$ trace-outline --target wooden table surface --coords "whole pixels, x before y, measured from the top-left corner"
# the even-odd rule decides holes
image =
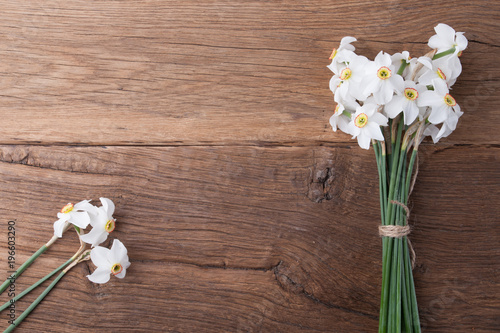
[[[243,1],[126,1],[0,0],[0,262],[2,277],[7,271],[7,221],[16,219],[16,263],[20,264],[51,237],[57,212],[66,202],[108,197],[116,203],[117,226],[110,239],[118,238],[128,247],[131,266],[124,280],[114,279],[104,285],[93,284],[85,277],[95,266],[87,262],[73,268],[16,331],[27,332],[375,332],[377,327],[381,273],[381,243],[376,231],[379,223],[378,181],[373,151],[363,151],[348,135],[332,132],[328,121],[335,105],[328,84],[331,73],[326,67],[331,50],[345,35],[357,36],[356,50],[372,59],[381,49],[390,53],[408,49],[414,57],[428,52],[427,41],[440,21],[466,33],[470,45],[461,58],[464,70],[452,92],[465,113],[455,133],[438,144],[425,143],[421,155],[418,179],[411,200],[413,232],[411,238],[418,257],[414,273],[424,332],[500,332],[499,144],[500,102],[500,3],[475,0],[445,2],[433,1]],[[18,292],[65,261],[79,247],[76,235],[69,233],[41,257],[15,284]],[[17,317],[34,299],[34,294],[16,304]],[[7,327],[7,313],[1,313],[0,328]]]

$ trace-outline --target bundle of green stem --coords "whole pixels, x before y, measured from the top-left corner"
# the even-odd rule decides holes
[[[409,229],[408,223],[409,211],[407,207],[408,201],[416,175],[415,167],[418,153],[418,148],[425,125],[424,121],[414,123],[411,127],[405,126],[400,116],[391,121],[385,141],[372,141],[378,167],[381,216],[382,224],[379,229],[382,240],[382,282],[379,327],[379,333],[403,332],[410,333],[421,331],[414,282],[412,273],[413,259],[413,251],[408,239]]]
[[[4,333],[12,332],[32,311],[44,298],[53,288],[64,275],[76,264],[84,260],[89,260],[89,251],[85,252],[85,244],[80,239],[80,247],[78,250],[70,259],[60,266],[11,299],[4,304],[0,306],[0,312],[11,307],[13,303],[17,301],[51,278],[55,275],[58,274],[54,280],[49,285],[25,311],[14,321],[7,328]],[[10,276],[0,285],[0,294],[2,294],[30,265],[54,243],[58,238],[57,236],[53,236],[49,242],[44,245],[37,251]],[[79,228],[74,227],[79,235],[81,231]]]

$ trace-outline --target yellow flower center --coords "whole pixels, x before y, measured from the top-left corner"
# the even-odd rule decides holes
[[[377,75],[380,79],[385,80],[391,77],[391,70],[388,68],[384,66],[385,67],[381,67],[377,72]]]
[[[454,106],[456,105],[456,101],[455,100],[450,94],[446,94],[444,97],[444,99],[445,103],[449,106]]]
[[[347,68],[346,68],[342,70],[340,74],[340,78],[342,81],[347,80],[351,77],[352,73],[351,69]]]
[[[438,75],[441,79],[446,80],[446,76],[443,71],[439,68],[438,67],[437,72]]]
[[[111,233],[115,228],[115,220],[113,219],[109,219],[111,220],[108,220],[105,226],[105,228],[106,232]]]
[[[121,265],[122,264],[117,263],[113,265],[111,269],[111,273],[114,275],[116,275],[122,272],[123,268]]]
[[[69,203],[63,207],[60,212],[65,214],[71,212],[73,210],[74,206],[72,203]]]
[[[407,88],[404,90],[404,94],[407,99],[413,101],[418,97],[418,91],[416,89],[412,88]]]
[[[459,57],[461,57],[463,51],[458,51],[460,52],[456,55]]]
[[[337,49],[335,48],[334,48],[329,58],[331,60],[333,60],[335,57],[337,53]]]
[[[334,114],[338,114],[340,110],[340,106],[341,105],[337,104],[334,111]]]
[[[362,113],[357,116],[356,117],[354,122],[357,127],[359,128],[363,128],[367,123],[368,122],[368,118],[366,114],[364,113]]]

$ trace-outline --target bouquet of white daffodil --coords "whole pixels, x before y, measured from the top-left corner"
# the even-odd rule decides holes
[[[382,222],[379,230],[383,243],[381,304],[380,309],[379,332],[421,332],[412,270],[414,255],[407,237],[410,231],[408,224],[409,211],[407,207],[408,198],[412,190],[416,175],[414,169],[420,143],[425,136],[431,136],[435,143],[455,130],[458,120],[463,113],[449,91],[462,70],[459,57],[468,44],[462,32],[457,32],[446,24],[438,24],[435,28],[436,34],[429,39],[428,46],[434,50],[419,58],[411,58],[407,51],[390,55],[381,51],[373,61],[355,53],[352,43],[357,40],[353,37],[344,37],[338,48],[334,50],[330,58],[333,62],[327,67],[335,74],[329,82],[337,106],[329,121],[334,131],[338,129],[357,138],[359,146],[364,149],[369,149],[371,143],[374,149],[378,168],[381,215]]]
[[[121,278],[125,278],[126,270],[130,264],[125,246],[118,239],[114,240],[110,250],[99,245],[107,239],[109,234],[114,230],[116,221],[112,216],[115,209],[114,203],[106,198],[99,198],[103,206],[97,207],[91,204],[89,199],[75,204],[70,203],[63,207],[57,215],[58,219],[54,224],[54,236],[13,273],[0,287],[0,294],[4,291],[43,253],[73,225],[80,239],[80,249],[66,262],[0,307],[0,311],[10,308],[12,304],[55,275],[59,273],[51,283],[31,305],[17,318],[9,321],[10,325],[4,332],[12,332],[44,298],[70,269],[79,263],[91,259],[96,268],[92,274],[87,276],[93,283],[105,283],[109,281],[111,275]],[[82,231],[90,225],[92,229],[85,235]],[[92,249],[87,249],[86,243],[91,244]]]

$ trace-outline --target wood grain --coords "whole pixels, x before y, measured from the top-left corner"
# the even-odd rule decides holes
[[[0,0],[0,225],[16,218],[16,263],[21,263],[51,237],[55,214],[66,202],[107,197],[116,202],[117,229],[111,235],[127,245],[132,264],[125,279],[102,285],[91,284],[85,276],[95,269],[91,263],[81,264],[71,271],[15,332],[375,332],[377,327],[381,271],[381,247],[377,232],[379,216],[376,168],[372,151],[362,151],[349,136],[332,132],[328,122],[334,103],[328,84],[331,74],[326,67],[331,50],[346,34],[358,37],[357,51],[372,58],[381,50],[391,53],[407,50],[415,57],[427,52],[427,41],[437,23],[444,22],[465,33],[470,45],[461,58],[464,71],[451,92],[465,112],[455,132],[437,145],[423,144],[418,180],[411,200],[413,230],[411,238],[417,254],[415,278],[424,332],[494,332],[500,327],[499,232],[498,228],[500,113],[498,50],[500,37],[500,4],[475,0],[406,2],[396,0],[348,1],[246,1],[76,0]],[[19,292],[72,255],[78,246],[76,235],[68,235],[56,243],[16,283]],[[0,232],[0,274],[6,271],[6,232]],[[17,303],[18,316],[36,295],[31,295]],[[0,327],[7,326],[7,315],[2,313]]]
[[[181,332],[373,332],[377,326],[380,274],[380,241],[377,235],[379,216],[375,166],[372,154],[350,146],[327,147],[48,147],[19,146],[0,146],[1,202],[3,221],[17,218],[19,259],[23,260],[51,235],[51,226],[56,210],[68,200],[106,196],[117,202],[117,229],[112,235],[127,244],[132,264],[126,279],[100,286],[89,283],[85,277],[93,268],[92,264],[82,264],[73,270],[20,327],[19,332],[37,331],[41,328],[51,332],[104,332],[110,330],[124,332],[166,331]],[[500,241],[495,210],[490,207],[499,200],[498,147],[463,146],[444,148],[425,147],[422,155],[419,176],[411,202],[414,228],[412,238],[417,254],[415,279],[426,332],[460,331],[491,332],[498,328],[500,305],[499,251],[494,245]],[[76,236],[62,238],[18,283],[22,287],[66,258],[77,248]],[[5,248],[2,242],[1,257],[5,261]],[[28,302],[18,302],[19,309],[25,308]],[[95,314],[104,320],[90,320]]]
[[[329,54],[344,35],[355,35],[359,40],[357,46],[361,54],[373,57],[382,49],[391,53],[409,50],[413,56],[423,55],[428,49],[425,43],[433,33],[432,27],[443,20],[465,34],[471,43],[462,58],[464,71],[452,93],[466,112],[458,129],[446,142],[459,144],[500,143],[496,124],[500,122],[499,67],[491,64],[497,63],[500,34],[500,6],[496,3],[486,5],[480,1],[454,1],[452,11],[448,2],[424,1],[408,4],[402,1],[352,1],[348,2],[302,1],[151,1],[89,1],[35,0],[24,2],[2,0],[0,18],[0,74],[1,104],[0,143],[115,145],[224,145],[310,145],[351,141],[347,135],[333,134],[327,122],[335,105],[327,84],[331,75],[327,67]]]

